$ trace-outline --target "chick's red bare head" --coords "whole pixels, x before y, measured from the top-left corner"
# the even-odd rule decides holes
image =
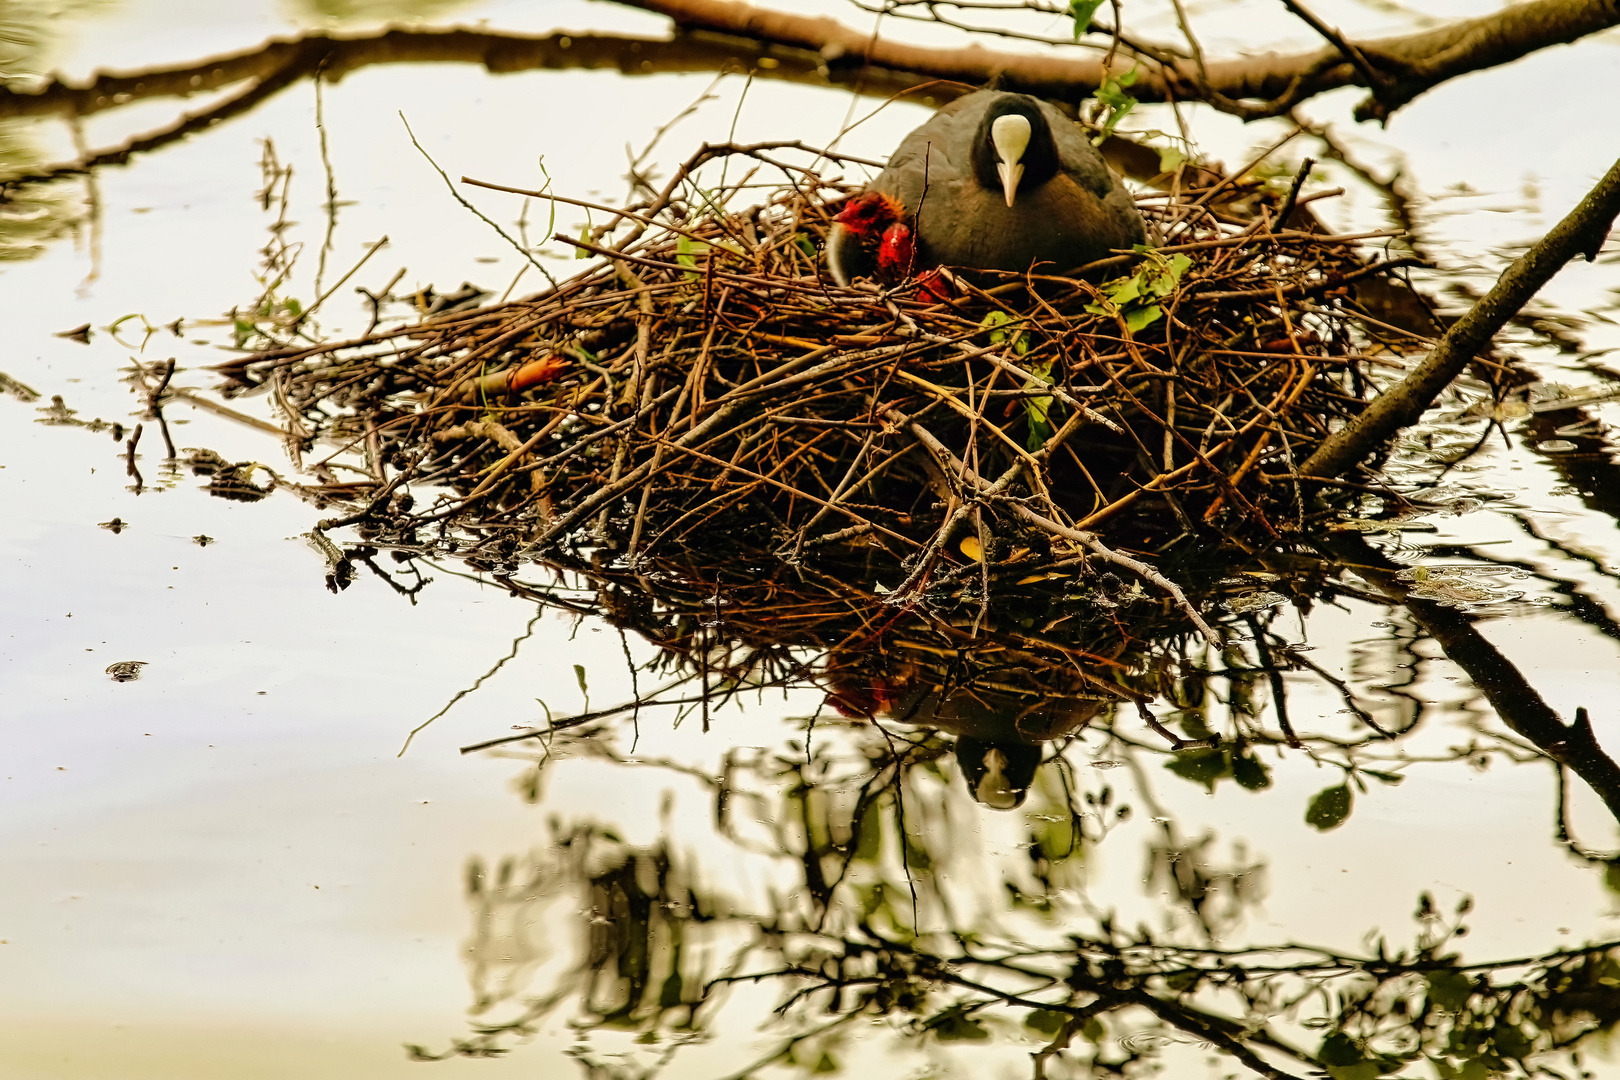
[[[900,221],[904,213],[903,206],[895,199],[882,193],[869,192],[850,198],[833,220],[848,230],[858,235],[875,237],[880,236],[890,226]]]
[[[883,231],[878,249],[877,262],[879,273],[893,279],[900,279],[909,276],[915,259],[915,242],[912,229],[904,223],[896,223],[889,226]]]

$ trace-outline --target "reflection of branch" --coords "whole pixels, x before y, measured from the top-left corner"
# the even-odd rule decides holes
[[[523,632],[513,640],[511,650],[507,655],[501,658],[469,687],[457,692],[447,704],[436,713],[410,731],[397,756],[402,756],[408,749],[411,742],[417,734],[446,713],[461,699],[474,692],[487,680],[500,671],[508,662],[516,657],[522,642],[532,636],[535,626],[547,610],[542,606],[529,621]]]
[[[1386,594],[1404,605],[1415,621],[1433,638],[1450,660],[1462,668],[1508,727],[1533,743],[1542,753],[1580,776],[1602,800],[1612,815],[1620,823],[1620,766],[1599,746],[1584,709],[1578,711],[1575,722],[1566,726],[1520,671],[1474,627],[1471,616],[1459,610],[1409,596],[1409,587],[1396,578],[1397,569],[1358,537],[1341,537],[1333,545],[1355,566],[1358,573]]]
[[[185,115],[171,125],[129,140],[118,146],[88,154],[75,161],[3,178],[5,184],[50,180],[61,176],[86,172],[103,165],[127,163],[133,155],[157,149],[249,110],[293,83],[305,73],[302,69],[288,68],[267,71],[248,88],[199,112]],[[0,88],[0,118],[6,115],[6,91]]]
[[[349,73],[376,65],[437,62],[476,63],[497,74],[534,70],[615,70],[627,75],[750,70],[768,53],[775,63],[764,65],[755,77],[822,84],[844,82],[842,68],[831,68],[819,53],[802,50],[782,51],[766,44],[701,33],[684,33],[668,41],[615,35],[557,34],[543,37],[464,30],[390,30],[373,35],[340,38],[316,34],[176,66],[101,73],[83,87],[54,78],[32,93],[0,85],[0,119],[60,115],[85,116],[141,100],[214,92],[248,79],[262,81],[281,75],[296,77],[321,71],[324,82],[336,83]],[[869,70],[861,85],[866,93],[885,95],[917,85],[928,77]]]

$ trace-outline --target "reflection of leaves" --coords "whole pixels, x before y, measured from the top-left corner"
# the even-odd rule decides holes
[[[1357,1042],[1342,1032],[1334,1032],[1325,1039],[1318,1055],[1332,1080],[1376,1080],[1381,1071],[1378,1062],[1368,1059]]]
[[[1218,747],[1199,747],[1180,751],[1165,767],[1176,775],[1202,785],[1212,793],[1219,779],[1232,778],[1246,790],[1259,790],[1269,787],[1271,782],[1268,769],[1242,747],[1228,744]]]
[[[1232,775],[1235,781],[1242,787],[1248,790],[1261,790],[1270,786],[1271,782],[1269,772],[1263,764],[1251,756],[1244,754],[1231,756]]]
[[[1438,971],[1430,974],[1427,979],[1428,991],[1428,1002],[1434,1007],[1450,1012],[1460,1011],[1467,1002],[1473,990],[1473,981],[1459,971]]]
[[[1049,1037],[1054,1035],[1061,1029],[1068,1019],[1067,1014],[1054,1010],[1041,1009],[1030,1012],[1024,1022],[1026,1027]]]
[[[1344,823],[1350,815],[1353,804],[1352,791],[1346,783],[1322,790],[1314,797],[1308,806],[1305,817],[1306,823],[1320,832],[1331,831]]]
[[[942,1042],[959,1041],[984,1041],[990,1038],[990,1032],[980,1023],[966,1014],[970,1006],[963,1004],[950,1007],[929,1020],[925,1026],[926,1030],[933,1032]]]
[[[1179,752],[1166,766],[1169,771],[1184,778],[1203,785],[1211,791],[1220,777],[1230,775],[1230,767],[1222,750],[1217,748],[1195,748]]]
[[[703,779],[730,810],[716,813],[724,831],[746,820],[767,833],[725,836],[804,878],[762,905],[708,885],[664,843],[636,849],[596,824],[560,836],[553,858],[481,873],[473,890],[479,948],[469,951],[481,992],[481,1033],[440,1056],[493,1056],[566,1000],[582,1006],[586,1031],[641,1032],[635,1052],[651,1056],[680,1041],[711,1038],[708,1017],[724,1008],[714,989],[776,980],[790,998],[777,1012],[787,1031],[777,1059],[793,1075],[814,1075],[848,1064],[826,1027],[893,1013],[898,1036],[980,1045],[1013,1033],[987,1017],[1007,1014],[1028,1038],[1067,1039],[1064,1052],[1094,1067],[1105,1048],[1150,1064],[1164,1046],[1207,1031],[1200,1011],[1223,997],[1239,1010],[1288,998],[1322,1003],[1276,1012],[1320,1033],[1321,1047],[1285,1074],[1357,1080],[1409,1074],[1484,1080],[1615,1025],[1610,1004],[1620,977],[1614,942],[1577,953],[1462,970],[1445,948],[1472,905],[1459,902],[1457,925],[1442,926],[1431,897],[1419,898],[1417,944],[1403,949],[1380,938],[1366,958],[1301,946],[1299,965],[1280,963],[1275,948],[1176,947],[1145,929],[1130,931],[1105,919],[1085,927],[1073,892],[1054,871],[1061,858],[1080,864],[1096,837],[1069,838],[1073,795],[1053,768],[1031,792],[1037,813],[1019,855],[1032,857],[1036,880],[1005,878],[1013,900],[1056,932],[1047,942],[1002,939],[976,922],[948,922],[945,934],[917,934],[914,911],[940,919],[939,877],[924,864],[971,871],[940,795],[960,788],[937,746],[909,759],[902,777],[881,766],[883,751],[852,729],[847,773],[819,738],[815,766],[763,753],[750,764],[728,754],[723,781],[710,770],[646,761]],[[1195,918],[1212,940],[1224,938],[1258,892],[1263,867],[1246,861],[1227,867],[1211,859],[1212,835],[1155,846],[1147,888]],[[1055,976],[1075,988],[1106,985],[1135,1001],[1150,999],[1164,1026],[1142,1031],[1125,1003],[1098,1012],[1058,984],[1014,1002],[984,988],[1026,966],[1032,947],[1047,951]],[[529,934],[583,895],[578,964],[553,990],[527,984],[542,957]],[[1269,773],[1246,744],[1184,750],[1167,763],[1177,774],[1204,784],[1229,776],[1245,786],[1269,783]],[[1344,820],[1363,768],[1311,801],[1318,828]],[[1113,798],[1106,789],[1084,792],[1085,816],[1109,817]],[[496,1023],[495,1002],[534,1001],[515,1023]],[[545,767],[560,768],[579,755],[552,748]],[[1276,1048],[1263,1027],[1237,1040]],[[611,756],[584,737],[566,745]],[[893,788],[904,784],[905,819]]]

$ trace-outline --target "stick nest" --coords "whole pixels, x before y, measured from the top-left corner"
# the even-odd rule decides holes
[[[371,485],[333,484],[353,512],[322,525],[356,524],[375,541],[470,548],[498,570],[533,552],[607,548],[636,562],[689,549],[767,553],[795,565],[831,552],[890,565],[903,593],[954,567],[1115,554],[1103,541],[1158,552],[1185,538],[1274,540],[1302,527],[1309,505],[1293,466],[1376,390],[1367,371],[1396,363],[1358,307],[1356,292],[1406,260],[1368,258],[1357,239],[1306,228],[1274,229],[1288,194],[1246,183],[1143,196],[1141,209],[1162,245],[1150,253],[1123,254],[1070,275],[953,274],[954,298],[941,303],[915,283],[834,285],[821,256],[840,190],[797,168],[763,203],[740,212],[703,212],[706,202],[680,193],[697,157],[658,195],[573,244],[595,260],[579,274],[533,297],[418,319],[352,340],[262,352],[222,366],[230,392],[272,391],[301,450],[323,437],[366,448]],[[745,149],[704,147],[709,159]]]

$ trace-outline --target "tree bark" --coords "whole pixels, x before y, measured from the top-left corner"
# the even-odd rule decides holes
[[[1249,119],[1282,114],[1306,98],[1341,86],[1360,85],[1376,92],[1358,111],[1359,118],[1382,118],[1436,84],[1468,72],[1498,66],[1552,45],[1565,44],[1620,23],[1620,0],[1530,0],[1488,16],[1462,20],[1415,34],[1350,42],[1385,80],[1374,88],[1360,67],[1332,46],[1304,53],[1221,60],[1199,67],[1191,58],[1164,65],[1146,58],[1116,57],[1115,68],[1123,72],[1139,61],[1144,71],[1130,92],[1143,102],[1205,98]],[[826,17],[809,17],[728,0],[615,0],[626,5],[669,16],[680,29],[725,33],[819,53],[830,61],[858,56],[866,65],[977,85],[999,78],[1005,88],[1071,102],[1095,90],[1107,75],[1101,58],[991,51],[974,43],[957,49],[924,48],[860,33]]]
[[[725,70],[729,65],[763,78],[824,83],[857,82],[869,93],[890,94],[942,79],[964,84],[929,89],[940,103],[996,78],[1007,88],[1071,103],[1094,91],[1106,75],[1100,57],[994,51],[975,44],[945,49],[906,45],[855,31],[831,19],[803,16],[725,0],[617,0],[672,19],[679,33],[670,41],[589,34],[536,36],[463,30],[394,30],[352,37],[313,34],[188,64],[96,75],[84,86],[53,78],[29,91],[16,82],[0,87],[0,118],[70,113],[82,116],[144,98],[187,95],[219,89],[237,81],[322,71],[331,79],[372,64],[439,61],[479,62],[493,72],[554,68],[616,69],[626,74]],[[1380,117],[1438,83],[1620,24],[1620,0],[1530,0],[1482,18],[1462,20],[1419,33],[1350,43],[1385,77],[1362,111]],[[1200,70],[1191,59],[1164,65],[1145,57],[1132,92],[1142,101],[1205,99],[1248,119],[1285,113],[1301,100],[1341,86],[1369,84],[1361,69],[1331,46],[1306,52],[1218,60]],[[1121,57],[1115,67],[1126,70],[1136,61]]]

